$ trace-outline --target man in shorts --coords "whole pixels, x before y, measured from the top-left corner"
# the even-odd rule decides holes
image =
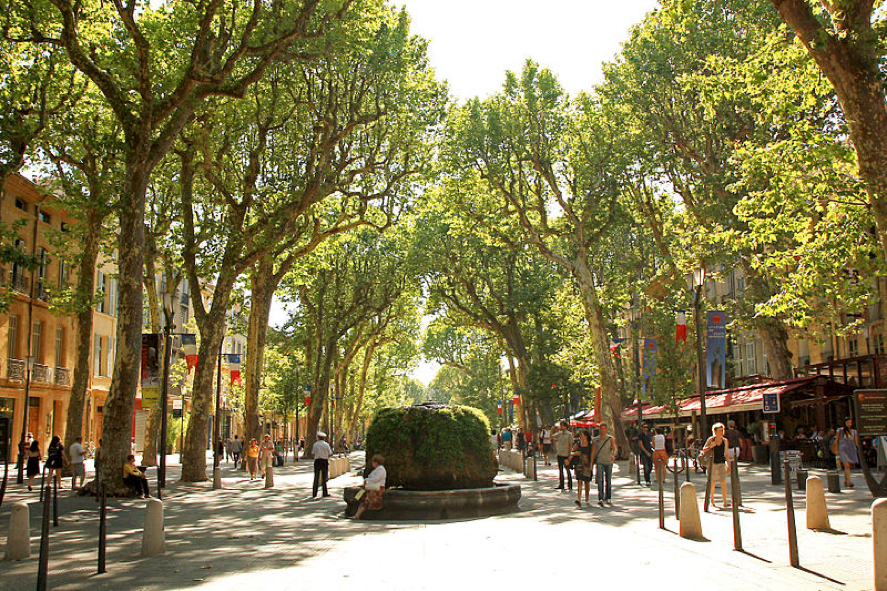
[[[82,437],[77,437],[74,443],[69,447],[70,462],[73,474],[72,479],[72,490],[77,489],[77,479],[80,478],[80,487],[84,486],[86,474],[85,471],[85,454],[82,445]]]

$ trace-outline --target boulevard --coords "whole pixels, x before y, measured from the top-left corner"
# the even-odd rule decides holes
[[[557,468],[539,466],[539,482],[505,469],[496,480],[520,482],[523,493],[518,513],[482,519],[433,522],[356,522],[343,518],[342,489],[360,482],[355,473],[362,466],[363,453],[351,452],[352,473],[329,481],[332,497],[311,499],[311,461],[292,462],[275,471],[275,488],[263,489],[263,481],[251,481],[229,463],[223,463],[223,490],[212,490],[209,483],[185,484],[178,482],[178,459],[170,457],[171,484],[164,493],[166,554],[153,558],[139,558],[145,501],[109,500],[108,573],[95,575],[98,514],[96,499],[60,491],[60,526],[51,530],[49,584],[51,589],[318,589],[473,589],[516,584],[523,587],[556,586],[586,580],[594,587],[653,586],[658,589],[699,588],[736,589],[829,589],[862,590],[872,588],[871,496],[860,483],[852,490],[827,495],[832,527],[841,533],[811,532],[804,528],[804,492],[794,492],[802,569],[789,567],[782,486],[771,486],[766,468],[740,466],[744,499],[742,522],[745,553],[733,552],[731,511],[715,510],[701,516],[705,541],[684,540],[678,536],[670,485],[666,486],[666,531],[657,529],[657,493],[629,479],[624,461],[614,471],[614,507],[597,508],[593,489],[591,507],[575,508],[573,492],[556,491]],[[25,499],[31,503],[32,558],[2,565],[0,589],[34,589],[40,521],[38,497],[13,484],[0,513],[0,542],[5,542],[10,503]],[[699,491],[705,482],[701,473],[690,476]]]

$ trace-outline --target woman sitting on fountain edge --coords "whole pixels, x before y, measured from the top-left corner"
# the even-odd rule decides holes
[[[371,461],[373,469],[366,478],[364,483],[365,493],[360,506],[354,516],[354,519],[360,519],[365,510],[380,510],[382,507],[382,498],[387,475],[387,472],[383,464],[384,460],[383,456],[377,454],[372,457]]]

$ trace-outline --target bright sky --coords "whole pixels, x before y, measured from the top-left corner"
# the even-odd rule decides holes
[[[602,63],[613,59],[628,36],[630,27],[641,22],[646,14],[658,6],[658,0],[621,0],[617,2],[604,2],[599,0],[461,0],[392,0],[396,6],[406,6],[412,20],[412,31],[428,40],[430,60],[439,77],[449,82],[451,95],[460,100],[490,95],[500,90],[507,70],[519,72],[528,57],[554,72],[565,89],[573,95],[600,82],[602,77]],[[440,365],[423,361],[411,375],[426,385],[435,377]],[[275,301],[270,324],[279,325],[287,318],[283,307]]]
[[[588,90],[601,80],[601,63],[613,59],[626,39],[631,26],[640,23],[646,14],[658,6],[657,0],[621,0],[617,2],[604,2],[600,0],[414,0],[392,0],[396,6],[405,6],[412,17],[412,31],[429,40],[430,59],[439,76],[449,81],[452,94],[459,99],[486,96],[501,89],[506,70],[519,71],[526,59],[530,58],[556,73],[561,83],[572,96],[581,90]]]

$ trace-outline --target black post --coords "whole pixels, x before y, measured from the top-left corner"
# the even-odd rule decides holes
[[[636,471],[637,485],[640,486],[641,484],[640,473],[642,468],[642,464],[641,459],[639,454],[635,454]],[[640,442],[638,442],[638,446],[640,449]]]
[[[222,348],[224,344],[224,337],[220,344],[217,365],[217,381],[216,404],[216,408],[212,441],[213,457],[213,468],[218,468],[220,464],[220,460],[217,443],[221,433],[220,428],[221,407],[220,406],[221,382],[222,360]]]
[[[702,293],[703,285],[701,284],[696,286],[695,290],[694,305],[694,312],[696,328],[696,341],[698,374],[700,401],[700,419],[699,430],[700,436],[706,437],[707,432],[706,399],[705,397],[707,389],[704,353],[703,348],[703,327],[701,307]]]
[[[704,504],[704,512],[709,512],[711,498],[713,491],[712,475],[713,461],[708,461],[706,468],[706,486]]]
[[[658,500],[659,522],[659,529],[665,529],[664,502],[664,493],[663,488],[664,480],[664,476],[661,470],[660,470],[657,477],[658,483]]]
[[[59,527],[58,512],[58,479],[54,477],[51,477],[51,481],[53,492],[53,527]]]
[[[51,490],[52,482],[46,484],[45,493],[43,497],[43,506],[41,535],[39,561],[37,583],[37,591],[44,591],[48,589],[47,579],[48,575],[49,545],[49,537],[50,529],[49,525],[50,519],[50,504]]]
[[[106,492],[105,485],[100,476],[97,470],[96,479],[98,486],[98,499],[100,503],[99,530],[98,553],[98,558],[97,573],[101,574],[106,572],[106,535],[107,531],[106,522]]]
[[[17,478],[17,483],[20,484],[24,483],[25,451],[25,435],[27,431],[29,408],[31,373],[30,350],[28,350],[29,356],[26,362],[26,377],[24,394],[22,428],[19,446],[19,456]],[[30,334],[31,329],[29,320],[28,330]],[[34,296],[32,292],[32,301]],[[30,336],[28,340],[30,344]]]
[[[690,472],[689,467],[689,458],[688,458],[686,453],[685,452],[683,459],[684,470],[686,473],[686,482],[691,482]]]
[[[732,507],[733,528],[734,538],[734,550],[742,551],[742,542],[739,509],[741,502],[741,498],[739,492],[739,485],[738,468],[736,458],[731,463],[731,485]]]
[[[790,556],[790,562],[793,567],[799,567],[799,558],[797,537],[790,476],[790,468],[789,461],[785,459],[784,466],[784,482],[787,520],[789,548]]]
[[[680,520],[680,483],[679,474],[681,470],[678,465],[678,461],[676,457],[675,461],[674,472],[674,487],[675,509],[675,514],[677,519]]]
[[[162,491],[165,487],[166,479],[167,431],[168,427],[168,392],[169,368],[171,360],[172,338],[171,332],[174,327],[172,325],[172,311],[165,306],[163,310],[165,318],[164,364],[161,387],[161,423],[160,446],[160,462],[157,474],[158,481],[157,492],[158,499],[162,499]]]
[[[534,452],[533,457],[533,461],[534,471],[533,469],[534,475],[534,481],[538,481],[537,466],[537,453]]]
[[[0,505],[2,505],[2,502],[5,496],[5,493],[7,489],[8,480],[9,464],[9,460],[8,455],[4,460],[5,467],[4,470],[4,475],[2,485],[0,488]]]
[[[771,468],[771,485],[778,485],[782,483],[782,474],[779,461],[780,449],[780,441],[777,435],[771,433],[769,441],[770,466]]]

